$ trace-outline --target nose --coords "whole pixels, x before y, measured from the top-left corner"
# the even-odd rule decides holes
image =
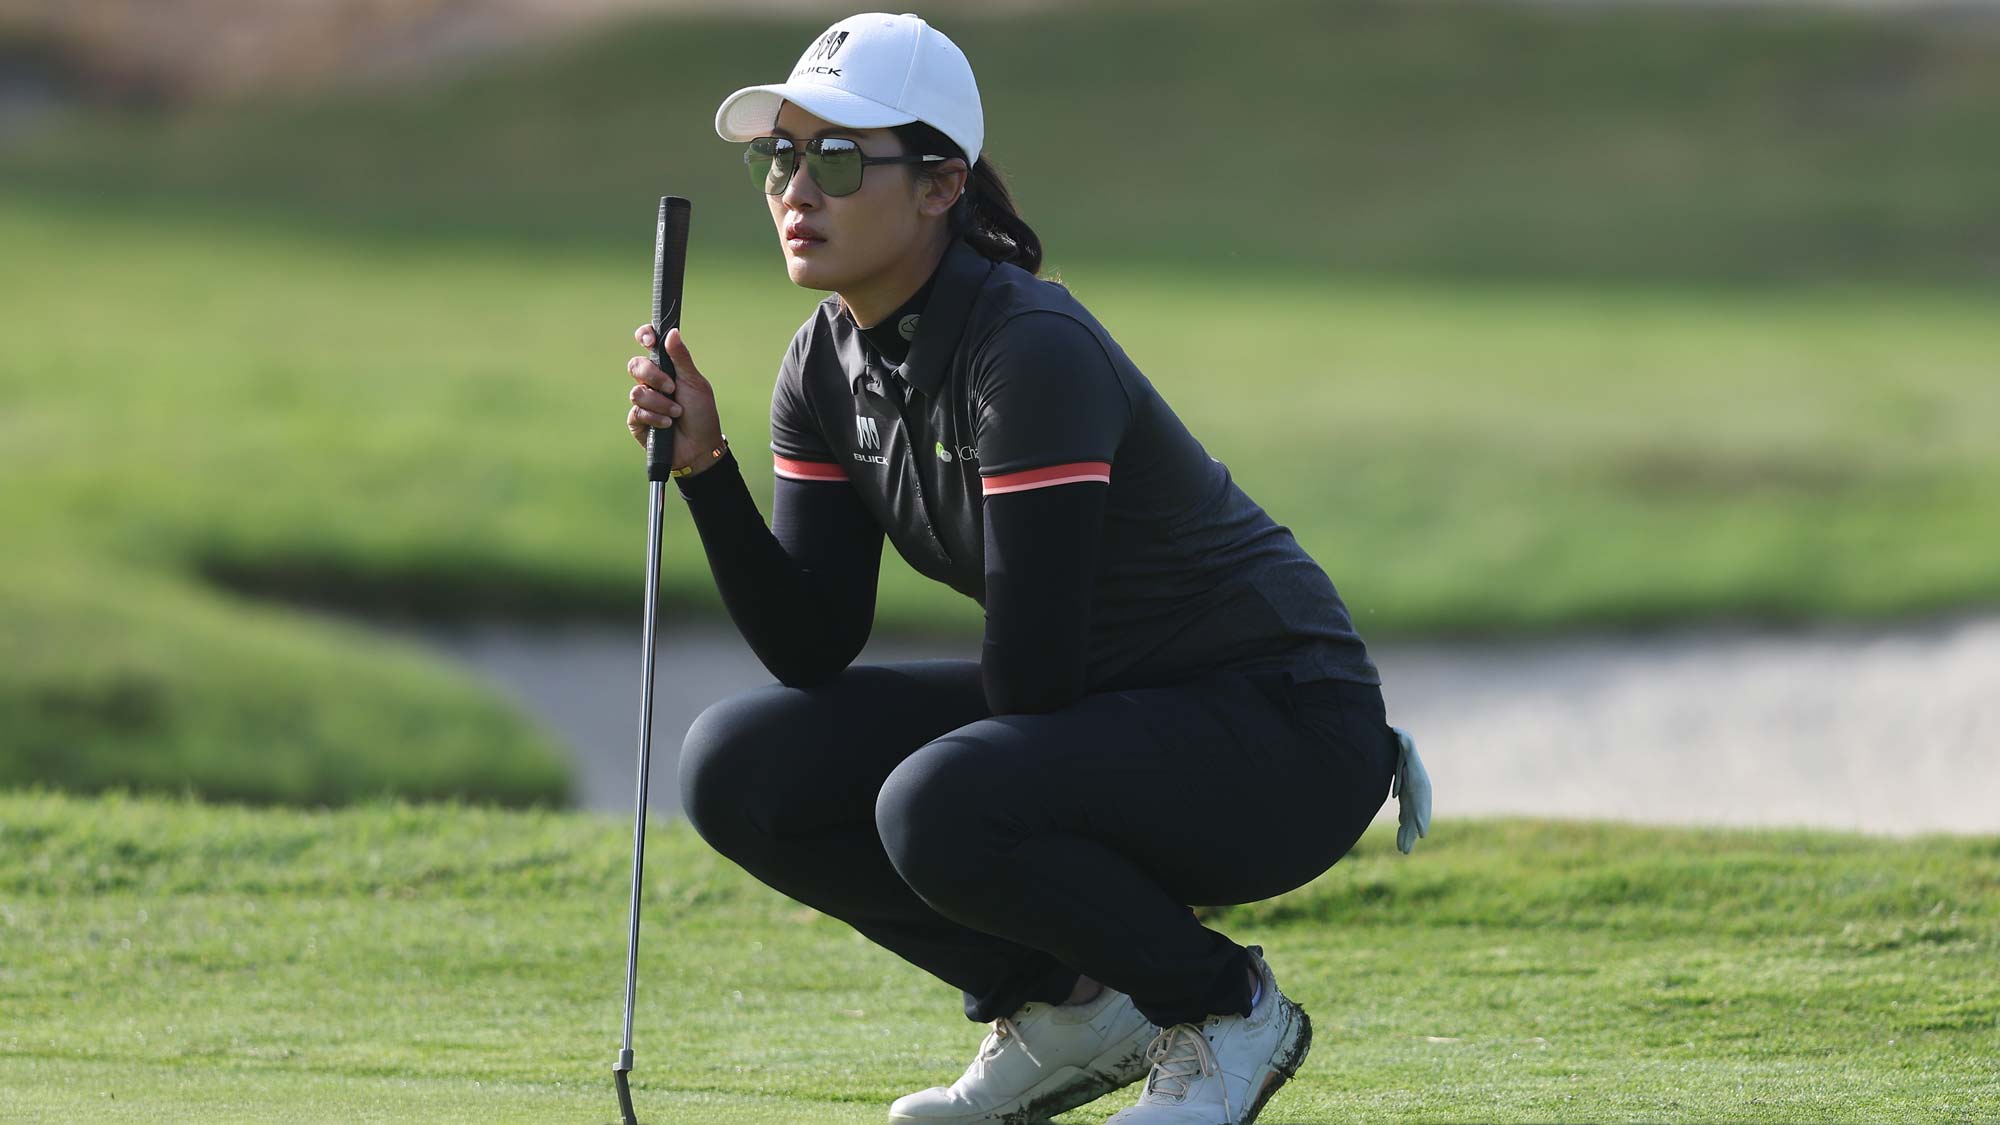
[[[800,155],[785,189],[780,198],[788,206],[796,207],[802,202],[818,203],[821,194],[816,184],[811,182],[807,164],[804,158]]]

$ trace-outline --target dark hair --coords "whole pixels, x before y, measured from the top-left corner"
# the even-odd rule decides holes
[[[973,166],[965,188],[946,219],[953,237],[962,237],[990,260],[1012,263],[1039,276],[1044,254],[1039,238],[1018,213],[1001,172],[985,153]],[[907,153],[938,154],[964,159],[964,150],[935,127],[920,121],[892,127],[891,132],[898,137]],[[925,166],[915,166],[917,177],[934,178],[936,173]]]

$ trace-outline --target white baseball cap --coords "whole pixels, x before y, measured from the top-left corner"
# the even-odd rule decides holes
[[[886,127],[920,121],[930,124],[958,144],[969,162],[976,163],[983,144],[983,111],[971,67],[959,47],[916,15],[872,12],[850,16],[832,25],[808,47],[785,82],[747,87],[732,94],[721,103],[716,116],[716,130],[724,140],[745,141],[769,134],[784,101],[790,101],[832,124],[860,129]]]

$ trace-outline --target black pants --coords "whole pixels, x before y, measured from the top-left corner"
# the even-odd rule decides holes
[[[975,662],[924,661],[851,667],[830,682],[804,690],[773,684],[727,698],[707,708],[690,727],[679,764],[686,814],[705,841],[767,885],[856,929],[871,940],[963,991],[966,1016],[981,1023],[1012,1013],[1027,1001],[1061,1002],[1082,973],[1131,996],[1139,1010],[1160,1027],[1250,1009],[1246,950],[1196,920],[1190,905],[1250,903],[1302,886],[1349,851],[1387,797],[1396,754],[1379,687],[1333,679],[1294,685],[1286,674],[1221,672],[1171,687],[1092,694],[1055,713],[990,716]]]

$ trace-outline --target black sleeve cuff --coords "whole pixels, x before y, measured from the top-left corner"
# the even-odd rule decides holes
[[[731,482],[747,491],[747,487],[742,478],[739,465],[734,456],[733,444],[726,448],[715,464],[699,473],[673,478],[683,497],[691,504],[701,504],[732,490]]]

